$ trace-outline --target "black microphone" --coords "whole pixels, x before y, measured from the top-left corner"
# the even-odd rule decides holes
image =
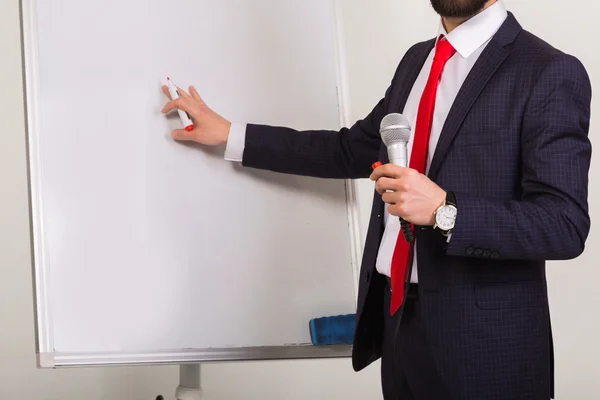
[[[407,146],[411,133],[411,127],[408,119],[401,114],[397,113],[391,113],[384,117],[380,125],[380,132],[383,142],[387,148],[388,156],[390,163],[406,168],[408,165],[408,157]],[[400,218],[401,225],[406,241],[412,243],[414,239],[412,228],[410,223]]]

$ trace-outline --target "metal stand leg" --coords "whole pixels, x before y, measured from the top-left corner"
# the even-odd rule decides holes
[[[201,368],[200,364],[182,364],[180,367],[180,384],[176,391],[176,400],[201,400],[203,394],[200,383],[201,377]]]

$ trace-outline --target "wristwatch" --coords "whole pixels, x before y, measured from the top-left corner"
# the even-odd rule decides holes
[[[446,198],[444,204],[437,209],[434,214],[435,216],[435,221],[434,228],[440,231],[444,236],[448,236],[452,231],[455,225],[457,214],[456,195],[452,192],[447,192]]]

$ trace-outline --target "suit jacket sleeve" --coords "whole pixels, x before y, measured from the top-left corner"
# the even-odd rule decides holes
[[[560,55],[551,60],[544,69],[531,94],[524,117],[522,128],[522,198],[512,201],[496,201],[465,193],[457,193],[458,216],[451,240],[446,249],[447,254],[457,256],[478,255],[474,248],[492,251],[496,258],[547,260],[572,259],[581,254],[590,229],[587,198],[588,194],[588,175],[591,159],[591,146],[588,136],[591,101],[591,86],[588,75],[579,61],[572,56]]]
[[[390,96],[394,90],[396,76],[384,96],[369,114],[349,128],[344,128],[338,131],[320,130],[298,131],[290,128],[255,124],[247,125],[242,165],[250,167],[297,175],[325,178],[340,178],[344,179],[367,178],[372,172],[372,164],[378,160],[382,142],[379,132],[380,124],[389,109]]]

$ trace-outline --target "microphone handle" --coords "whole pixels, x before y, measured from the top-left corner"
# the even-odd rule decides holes
[[[388,157],[391,163],[406,168],[408,164],[408,159],[407,152],[406,143],[400,143],[393,146],[388,147]],[[412,244],[414,241],[414,237],[412,229],[411,224],[400,217],[400,221],[403,233],[405,238],[407,242]]]

